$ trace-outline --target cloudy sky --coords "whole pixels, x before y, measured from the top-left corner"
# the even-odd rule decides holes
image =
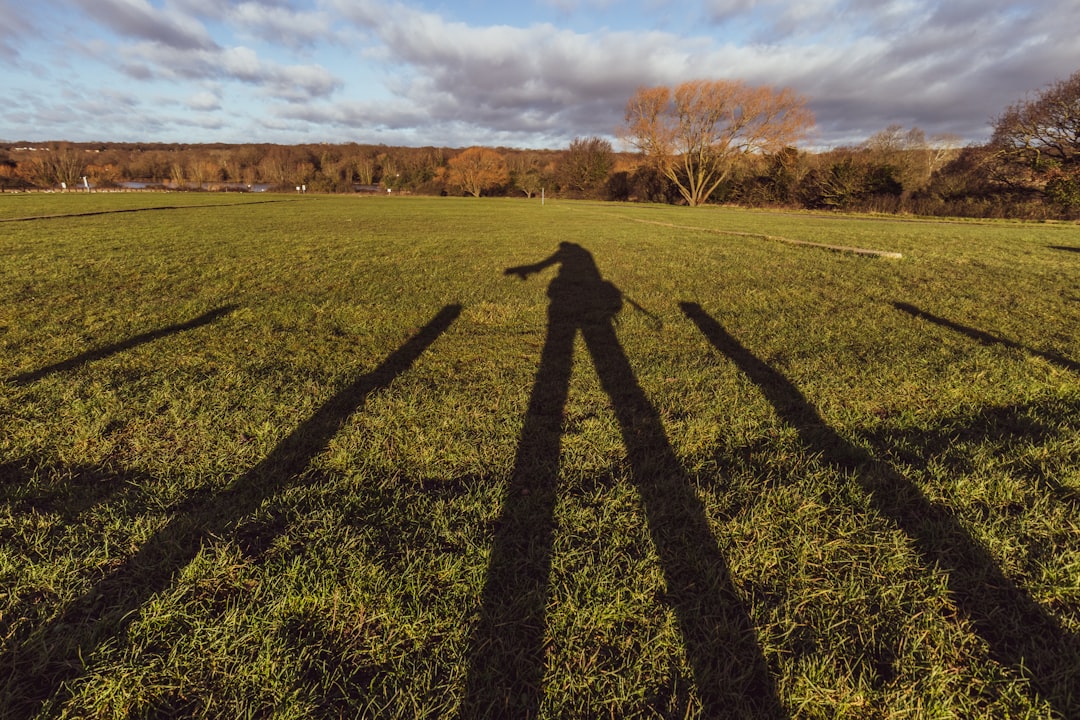
[[[83,0],[0,0],[0,140],[223,142],[355,142],[400,145],[563,147],[574,137],[613,135],[634,88],[700,78],[737,78],[756,85],[790,86],[807,97],[819,123],[814,144],[823,147],[857,142],[891,124],[920,127],[929,135],[951,133],[970,141],[986,140],[992,119],[1009,104],[1080,69],[1080,2],[1073,0],[682,0]]]

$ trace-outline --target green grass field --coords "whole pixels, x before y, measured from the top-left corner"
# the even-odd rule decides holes
[[[1078,718],[1080,713],[1080,225],[981,223],[522,200],[190,194],[50,195],[0,195],[0,718],[406,718],[421,717]],[[896,260],[793,244],[786,240],[902,253]]]

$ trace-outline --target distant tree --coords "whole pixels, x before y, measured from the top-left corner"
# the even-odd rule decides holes
[[[352,161],[357,182],[363,185],[370,185],[374,184],[376,165],[375,160],[369,155],[355,155]]]
[[[52,187],[63,184],[70,188],[74,188],[79,182],[84,174],[86,162],[84,152],[66,143],[60,143],[54,147],[39,151],[35,159],[33,175],[36,183],[43,186]]]
[[[948,134],[937,135],[928,139],[923,131],[917,127],[906,129],[901,125],[895,123],[864,141],[860,147],[869,157],[870,163],[891,168],[892,173],[906,192],[918,191],[926,187],[936,172],[957,155],[962,143],[959,136]]]
[[[395,168],[397,175],[396,188],[416,193],[434,194],[443,190],[442,175],[437,181],[436,176],[446,163],[444,149],[430,147],[402,148],[396,152],[397,163]]]
[[[551,173],[553,166],[551,158],[555,156],[553,152],[543,151],[513,151],[505,157],[510,177],[510,184],[529,199],[539,193],[552,182]]]
[[[209,158],[192,160],[187,166],[189,179],[197,186],[201,187],[204,184],[219,182],[223,179],[223,168],[220,163]]]
[[[384,152],[378,155],[376,159],[378,170],[379,182],[384,187],[391,190],[400,188],[400,170],[399,163],[394,153]]]
[[[606,181],[613,167],[613,149],[610,142],[598,137],[574,138],[558,166],[558,175],[563,187],[581,195],[588,195],[596,192]]]
[[[471,147],[448,161],[447,181],[452,187],[456,187],[475,197],[479,197],[482,193],[504,185],[509,181],[509,172],[502,154],[490,149],[481,147]]]
[[[638,89],[627,104],[621,137],[640,151],[664,175],[674,184],[690,206],[701,205],[726,180],[742,156],[780,150],[802,138],[813,124],[813,115],[806,107],[806,100],[789,89],[776,91],[768,87],[754,87],[732,80],[699,80],[684,83],[673,89],[664,86]]]
[[[1008,185],[1025,187],[1042,192],[1051,201],[1069,210],[1080,209],[1080,70],[1068,78],[1046,87],[1032,98],[1012,105],[996,120],[991,145],[996,152],[998,177]]]
[[[138,151],[131,160],[125,174],[129,179],[162,181],[170,176],[171,160],[168,153],[162,150]]]
[[[861,148],[867,151],[884,154],[893,154],[916,149],[920,149],[926,145],[926,139],[924,131],[917,127],[906,129],[901,124],[892,124],[883,130],[869,137],[862,143]]]
[[[1003,214],[1008,200],[1007,193],[1003,194],[1001,186],[994,179],[993,165],[997,162],[993,152],[987,145],[965,147],[956,151],[955,156],[943,165],[934,175],[924,194],[931,201],[939,204],[939,214],[966,216],[984,216],[996,213]]]
[[[277,186],[285,186],[289,185],[291,170],[289,153],[286,147],[270,146],[259,162],[259,175],[262,182]]]
[[[790,206],[799,204],[801,184],[813,167],[808,155],[793,147],[787,147],[777,152],[766,154],[748,161],[732,181],[731,195],[737,202],[754,206],[781,205]]]
[[[261,147],[256,145],[241,145],[233,151],[232,156],[238,166],[237,176],[231,179],[236,179],[248,185],[253,185],[259,182],[259,164],[262,158],[263,151]]]
[[[111,164],[94,164],[88,165],[85,169],[86,174],[93,186],[98,187],[113,187],[120,181],[120,172],[116,165]]]
[[[835,150],[832,154],[836,159],[823,162],[821,167],[812,173],[810,180],[809,205],[834,209],[849,209],[867,196],[866,174],[864,166],[856,161],[855,157],[849,152],[844,152],[841,158]]]
[[[316,169],[315,163],[305,159],[303,160],[298,160],[293,164],[290,177],[291,184],[295,186],[310,184],[315,175]]]
[[[18,163],[10,157],[8,153],[5,151],[0,153],[0,192],[10,187],[17,187],[21,184],[18,172]]]
[[[183,187],[186,183],[186,170],[182,162],[178,160],[170,166],[170,181],[174,187]]]
[[[539,169],[535,168],[528,168],[523,171],[512,175],[512,181],[514,186],[528,198],[540,193],[544,188],[544,179]]]
[[[242,166],[237,152],[220,150],[214,152],[212,156],[212,160],[217,167],[217,174],[220,179],[225,181],[236,182],[242,180]]]
[[[875,168],[866,175],[891,176],[900,187],[900,191],[912,191],[918,189],[929,179],[925,172],[925,165],[923,154],[927,146],[926,134],[917,127],[906,129],[901,124],[892,124],[885,129],[869,137],[860,147],[866,156],[865,163]]]

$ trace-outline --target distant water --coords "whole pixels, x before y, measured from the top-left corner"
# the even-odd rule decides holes
[[[209,190],[212,188],[216,190],[227,191],[237,191],[264,192],[270,189],[272,185],[260,183],[248,185],[243,183],[203,183],[199,188],[203,190]],[[166,188],[161,183],[157,183],[138,181],[126,181],[117,184],[122,188],[129,189]]]

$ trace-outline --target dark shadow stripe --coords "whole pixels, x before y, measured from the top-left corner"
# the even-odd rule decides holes
[[[234,311],[238,306],[228,305],[210,311],[187,322],[173,325],[134,336],[122,342],[96,349],[34,371],[12,376],[6,381],[16,384],[27,384],[38,381],[51,374],[73,370],[81,366],[168,336],[207,325]]]
[[[208,209],[230,207],[289,202],[298,202],[294,199],[275,199],[273,200],[261,200],[245,202],[179,206],[173,205],[142,208],[131,208],[91,211],[75,213],[7,218],[0,219],[0,223],[24,222],[72,218],[90,217],[104,215],[176,210],[199,209]]]
[[[936,316],[907,303],[899,302],[894,302],[893,306],[897,309],[919,319],[923,319],[968,337],[984,345],[999,345],[1012,349],[1020,350],[1042,358],[1058,366],[1076,373],[1080,373],[1080,364],[1074,361],[1057,354],[1033,349],[1025,345],[967,326]]]
[[[414,336],[387,357],[378,367],[343,388],[278,444],[268,456],[219,495],[203,501],[187,513],[177,514],[130,558],[98,582],[91,590],[68,605],[58,616],[0,656],[0,708],[0,716],[19,720],[38,716],[42,704],[67,692],[66,686],[85,672],[84,658],[90,658],[101,643],[113,637],[122,642],[123,632],[153,595],[170,587],[174,577],[197,556],[204,544],[217,537],[230,537],[237,523],[294,480],[327,445],[348,418],[362,408],[370,394],[388,387],[395,378],[406,371],[461,313],[460,305],[447,305]]]
[[[696,303],[680,303],[686,316],[695,323],[714,348],[732,361],[763,393],[780,418],[796,430],[803,444],[819,454],[823,463],[853,474],[875,508],[909,536],[927,567],[937,567],[946,572],[951,596],[988,645],[992,659],[1009,666],[1017,675],[1030,679],[1038,696],[1049,702],[1061,717],[1080,717],[1080,648],[1076,636],[1064,629],[1056,618],[1004,574],[991,554],[962,525],[948,508],[929,500],[913,482],[842,437],[825,422],[817,410],[790,380],[746,349]]]
[[[541,715],[549,637],[547,618],[563,417],[570,384],[575,339],[580,331],[618,422],[634,482],[642,502],[651,539],[658,552],[665,581],[665,598],[677,619],[704,717],[717,718],[736,712],[765,720],[787,717],[748,611],[711,527],[706,510],[666,436],[659,413],[646,396],[619,341],[613,323],[627,296],[603,278],[591,254],[578,244],[563,242],[555,254],[533,265],[508,268],[504,273],[525,278],[558,264],[559,271],[546,290],[549,298],[547,333],[520,438],[513,471],[497,521],[479,615],[470,638],[467,682],[461,717],[533,719]],[[652,708],[659,715],[671,708]]]

